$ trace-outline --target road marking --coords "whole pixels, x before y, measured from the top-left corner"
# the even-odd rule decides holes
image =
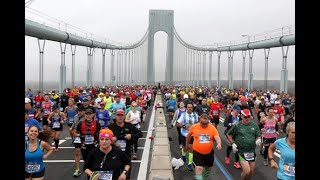
[[[147,138],[145,142],[145,148],[144,148],[142,156],[140,165],[139,169],[140,169],[137,179],[147,179],[147,173],[149,157],[151,143],[151,139]],[[153,128],[154,124],[155,115],[155,111],[153,107],[152,109],[152,113],[150,118],[149,125],[146,138],[152,136],[152,132],[151,128]],[[143,172],[142,170],[143,168]]]
[[[149,132],[147,131],[140,131],[144,133]]]
[[[232,180],[232,178],[230,174],[224,167],[221,163],[216,156],[215,154],[214,156],[214,160],[216,161],[214,161],[217,165],[218,167],[227,179],[228,180]]]
[[[67,137],[65,138],[66,140],[73,139],[71,137]]]
[[[280,157],[280,153],[279,155],[280,151],[278,150],[277,149],[275,153],[274,151],[274,155],[276,155],[279,159]],[[223,123],[225,119],[224,119],[220,117],[219,119],[221,123],[222,122]]]
[[[43,162],[48,163],[69,163],[67,162],[71,163],[69,162],[75,162],[75,160],[43,160]],[[142,160],[131,160],[131,162],[138,163],[142,162],[140,161]],[[85,162],[82,160],[80,160],[80,162]]]
[[[59,140],[59,145],[65,142],[67,140]],[[53,142],[52,145],[55,145],[55,142]]]
[[[145,140],[147,138],[140,138],[137,140],[142,139],[140,140]]]

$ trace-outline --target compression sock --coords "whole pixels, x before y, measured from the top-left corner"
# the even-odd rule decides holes
[[[193,153],[191,152],[189,152],[189,154],[188,158],[189,156],[188,160],[188,164],[192,164],[193,160]]]

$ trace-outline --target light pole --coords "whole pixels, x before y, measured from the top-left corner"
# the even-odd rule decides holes
[[[248,44],[250,41],[250,36],[248,35],[242,35],[242,37],[248,37]]]

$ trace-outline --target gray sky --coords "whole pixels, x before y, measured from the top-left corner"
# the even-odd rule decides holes
[[[114,41],[125,43],[133,43],[139,41],[145,33],[148,26],[148,19],[149,9],[165,9],[174,10],[174,20],[175,28],[182,39],[192,45],[210,44],[237,40],[241,40],[243,34],[253,35],[262,33],[286,26],[295,24],[295,0],[270,0],[266,1],[260,0],[222,0],[218,1],[210,0],[89,0],[35,0],[29,7],[79,28]],[[44,81],[59,81],[59,68],[61,60],[60,47],[59,42],[47,41],[45,45],[44,58]],[[39,81],[39,52],[37,39],[31,37],[25,36],[25,41],[26,81]],[[156,80],[164,80],[164,64],[160,62],[165,58],[166,52],[166,43],[167,35],[163,32],[158,32],[155,36],[155,48]],[[269,59],[269,79],[280,79],[280,75],[282,63],[282,52],[281,48],[271,48]],[[85,81],[86,77],[87,56],[85,47],[78,46],[76,50],[76,81]],[[264,79],[264,50],[254,50],[253,61],[253,69],[254,79]],[[289,80],[295,80],[295,46],[290,46],[288,56],[288,76]],[[101,71],[102,54],[100,49],[97,49],[94,58],[94,67],[96,70],[93,76],[94,81],[101,81]],[[241,79],[242,55],[240,51],[234,52],[234,80]],[[67,45],[66,57],[67,75],[67,84],[71,79],[71,52],[70,45]],[[221,79],[227,79],[227,53],[222,51],[221,62]],[[107,65],[106,70],[106,80],[109,81],[110,75],[110,69]],[[213,64],[217,64],[217,55],[214,51],[213,58]],[[108,50],[106,54],[107,64],[110,62],[110,54]],[[248,76],[248,54],[247,52],[246,75],[246,79]],[[213,71],[213,79],[217,78],[216,67]]]

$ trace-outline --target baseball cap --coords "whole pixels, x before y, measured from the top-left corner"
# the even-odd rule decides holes
[[[85,97],[84,99],[83,97],[83,102],[85,102],[89,100]]]
[[[85,114],[93,114],[93,112],[91,108],[89,108],[85,110]]]
[[[280,104],[280,102],[279,101],[275,101],[275,104]]]
[[[188,99],[188,94],[184,94],[184,98],[187,99]]]
[[[233,108],[233,110],[237,110],[239,113],[241,111],[240,107],[237,105],[236,104]]]
[[[103,94],[102,92],[97,95],[99,96],[104,96],[104,92]]]
[[[249,110],[250,109],[243,109],[241,112],[242,116],[243,115],[247,117],[252,115],[251,114]]]
[[[104,101],[100,102],[100,105],[106,105],[106,103],[107,102]]]
[[[28,98],[25,98],[25,103],[30,103],[32,101]]]
[[[116,115],[124,115],[125,114],[124,110],[120,109],[119,108],[116,112]]]
[[[246,101],[248,99],[244,96],[241,96],[240,99],[240,101]]]

